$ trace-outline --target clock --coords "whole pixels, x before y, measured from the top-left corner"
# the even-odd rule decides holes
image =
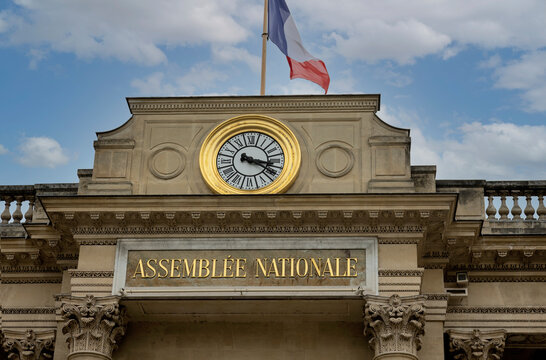
[[[202,145],[199,158],[201,174],[208,186],[215,192],[221,194],[263,194],[281,193],[287,190],[296,179],[301,163],[301,152],[297,139],[291,130],[283,123],[270,117],[262,115],[242,115],[225,121],[213,129],[205,139]]]

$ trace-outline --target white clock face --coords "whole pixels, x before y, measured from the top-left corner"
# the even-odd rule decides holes
[[[217,170],[224,181],[235,188],[243,190],[253,190],[260,189],[270,184],[280,175],[284,165],[285,156],[281,146],[275,139],[268,135],[258,132],[243,132],[228,139],[221,147],[218,153],[216,163]]]

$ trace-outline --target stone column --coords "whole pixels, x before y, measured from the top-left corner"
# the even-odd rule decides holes
[[[19,360],[36,360],[51,359],[53,355],[55,340],[55,330],[37,331],[36,332],[30,329],[23,332],[7,330],[4,330],[4,336],[2,340],[2,347],[6,354],[8,359]]]
[[[420,348],[421,341],[420,336],[424,334],[425,316],[425,309],[424,302],[427,297],[421,296],[401,297],[396,294],[388,297],[369,295],[365,296],[366,304],[364,310],[364,321],[365,325],[364,334],[369,336],[369,342],[370,346],[375,353],[374,360],[418,360],[417,352]]]
[[[61,313],[65,322],[62,329],[63,334],[68,334],[68,355],[67,360],[111,360],[112,353],[117,347],[117,345],[125,333],[127,320],[125,309],[119,305],[120,296],[96,297],[92,295],[88,295],[85,297],[80,297],[66,296],[62,297]]]
[[[481,331],[476,329],[471,331],[451,330],[447,331],[450,339],[449,350],[453,355],[454,359],[461,360],[501,360],[504,350],[506,335],[506,330],[495,330]]]

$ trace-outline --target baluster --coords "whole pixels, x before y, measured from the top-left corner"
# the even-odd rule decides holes
[[[16,208],[12,215],[13,221],[13,223],[19,224],[23,218],[23,214],[21,208],[23,199],[25,199],[21,196],[17,196],[16,199]]]
[[[2,221],[0,222],[3,224],[8,224],[11,219],[10,207],[11,203],[14,200],[10,197],[6,197],[5,199],[4,197],[5,204],[5,208],[0,217]]]
[[[526,206],[524,210],[524,211],[526,218],[525,220],[529,220],[528,221],[536,219],[534,217],[535,210],[533,206],[532,205],[532,195],[531,193],[527,193],[525,194],[526,200]]]
[[[497,210],[494,205],[493,203],[494,197],[493,195],[488,195],[488,206],[486,210],[487,218],[489,220],[496,220],[496,216]]]
[[[501,200],[501,205],[498,211],[500,216],[500,219],[498,220],[508,220],[508,215],[510,211],[506,203],[506,196],[504,192],[501,192],[500,198]]]
[[[28,209],[25,213],[24,215],[25,219],[25,222],[28,223],[32,222],[34,206],[35,201],[34,197],[31,197],[29,200],[29,205]]]
[[[541,193],[538,197],[538,205],[539,203],[537,210],[538,220],[542,220],[542,221],[546,220],[546,207],[544,206],[543,197],[545,197]]]
[[[513,199],[513,206],[511,210],[512,216],[512,220],[514,220],[514,221],[523,219],[521,215],[522,214],[522,210],[520,206],[519,205],[519,191],[512,191],[511,195]]]

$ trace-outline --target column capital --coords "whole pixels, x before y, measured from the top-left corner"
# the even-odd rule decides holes
[[[506,332],[505,330],[496,330],[480,331],[478,328],[470,331],[452,330],[447,331],[450,339],[449,350],[453,355],[454,359],[461,360],[500,360],[504,351]]]
[[[23,331],[18,331],[4,330],[0,337],[3,349],[7,355],[8,359],[21,360],[34,360],[51,359],[53,356],[55,340],[55,330],[37,331],[30,329]]]
[[[117,348],[117,344],[125,334],[127,321],[125,308],[119,305],[120,296],[95,297],[91,294],[84,297],[62,296],[61,314],[65,322],[62,329],[63,334],[68,334],[67,340],[69,349],[68,356],[68,360],[75,359],[104,359],[111,360],[112,352]]]
[[[364,323],[365,325],[364,334],[370,337],[369,343],[371,348],[375,351],[375,355],[374,359],[389,358],[417,359],[417,352],[421,346],[421,341],[420,337],[424,334],[425,316],[425,296],[419,296],[401,297],[395,294],[389,297],[370,295],[363,296],[366,301],[364,311]]]

